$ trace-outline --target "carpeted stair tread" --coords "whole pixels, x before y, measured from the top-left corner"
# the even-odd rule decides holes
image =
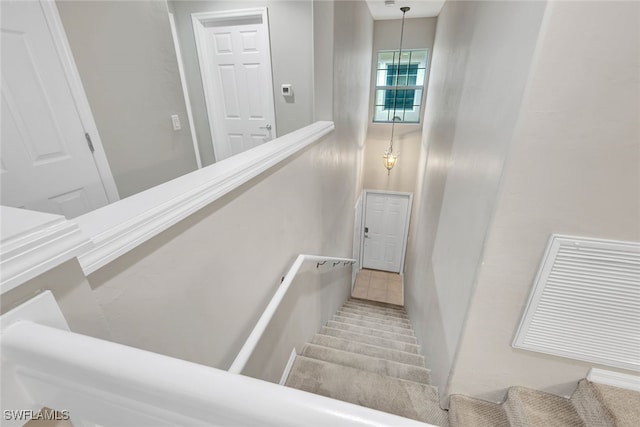
[[[439,407],[438,403],[437,391],[431,386],[410,381],[406,381],[358,369],[309,358],[299,355],[295,360],[290,374],[286,382],[287,386],[371,408],[440,426],[448,426],[448,420],[446,412]]]
[[[425,367],[424,357],[420,355],[382,347],[347,340],[328,335],[316,334],[310,343],[350,352],[362,354],[367,356],[385,359],[397,362],[421,367]]]
[[[395,317],[380,315],[373,313],[365,311],[356,310],[348,308],[343,307],[338,310],[336,314],[341,316],[357,318],[361,318],[368,321],[376,321],[400,327],[410,328],[411,326],[408,320]]]
[[[588,380],[584,379],[578,383],[578,386],[571,397],[571,401],[576,409],[580,417],[584,422],[587,427],[616,427],[616,423],[613,415],[605,405],[601,398],[597,389]]]
[[[640,424],[640,392],[625,389],[583,380],[582,382],[592,390],[595,398],[606,410],[611,416],[614,427],[634,427]]]
[[[508,392],[504,407],[511,426],[516,427],[530,427],[543,426],[566,427],[585,427],[585,423],[581,419],[575,408],[568,399],[548,393],[521,387],[511,387]]]
[[[348,301],[349,302],[364,304],[364,305],[397,310],[404,310],[404,306],[382,302],[369,300],[367,299],[363,299],[351,297]]]
[[[404,307],[400,306],[380,306],[376,301],[352,300],[345,301],[344,305],[356,307],[363,307],[369,310],[374,310],[379,311],[383,313],[392,313],[401,314],[407,316],[407,311]]]
[[[377,314],[404,320],[409,321],[409,316],[405,312],[395,311],[389,311],[385,309],[381,310],[373,307],[363,306],[355,304],[345,303],[341,308],[346,308],[359,311],[359,312],[370,313],[375,313]]]
[[[361,310],[370,311],[374,313],[384,314],[389,316],[393,316],[400,317],[404,319],[408,319],[410,317],[404,309],[400,310],[396,309],[380,307],[376,307],[375,305],[371,305],[355,303],[346,301],[342,307],[356,308],[354,309]]]
[[[341,306],[340,311],[353,313],[355,314],[364,315],[368,317],[377,318],[387,320],[396,321],[394,322],[409,324],[409,319],[400,315],[393,314],[381,313],[371,310],[364,308],[360,308],[349,306]]]
[[[417,345],[385,338],[368,334],[362,334],[352,330],[347,330],[330,327],[322,327],[320,333],[322,334],[363,343],[397,350],[415,354],[419,354],[419,348]]]
[[[451,427],[510,427],[507,415],[501,405],[495,403],[460,395],[453,395],[450,397],[449,416],[449,420]]]
[[[407,329],[411,329],[411,325],[407,322],[401,322],[390,319],[386,319],[378,317],[371,317],[364,313],[357,313],[350,311],[343,311],[342,309],[337,311],[335,315],[338,316],[345,317],[357,320],[361,320],[376,323]]]
[[[350,307],[343,306],[339,311],[345,313],[350,313],[356,315],[367,316],[365,317],[371,318],[394,322],[394,323],[406,325],[410,325],[409,319],[400,317],[398,316],[382,314],[367,310],[362,310]]]
[[[413,336],[401,334],[398,334],[384,330],[356,325],[348,322],[344,322],[333,320],[328,321],[326,326],[349,331],[352,331],[360,334],[374,336],[387,339],[403,342],[414,345],[417,345],[417,340]]]
[[[349,307],[358,309],[363,310],[375,312],[383,314],[394,315],[403,318],[408,319],[409,317],[407,313],[404,309],[392,309],[365,304],[351,302],[347,301],[342,307]]]
[[[426,368],[395,362],[389,360],[367,356],[358,353],[354,353],[323,346],[319,346],[314,344],[307,344],[303,349],[301,355],[307,357],[360,369],[379,374],[425,384],[430,384],[430,372]]]
[[[336,315],[333,319],[333,321],[374,329],[413,337],[414,335],[413,331],[408,328],[401,328],[380,323],[376,322],[371,322],[363,320],[357,319],[348,318]]]

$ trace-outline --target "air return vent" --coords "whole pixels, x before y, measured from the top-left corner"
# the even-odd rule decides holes
[[[640,371],[640,243],[552,235],[548,245],[513,345],[518,348],[616,367]]]

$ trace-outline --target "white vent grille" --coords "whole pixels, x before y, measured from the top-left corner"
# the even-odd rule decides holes
[[[640,244],[636,243],[552,235],[514,342],[514,347],[616,367],[640,371]]]

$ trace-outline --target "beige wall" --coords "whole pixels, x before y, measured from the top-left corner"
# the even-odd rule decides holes
[[[32,298],[36,295],[48,290],[52,292],[70,328],[74,332],[91,336],[102,339],[110,339],[111,335],[106,321],[77,259],[73,259],[62,264],[39,276],[3,294],[0,300],[0,313],[5,313]]]
[[[425,116],[423,148],[420,158],[413,231],[407,254],[405,300],[419,341],[431,368],[433,382],[444,392],[456,354],[474,287],[476,272],[481,262],[486,233],[490,225],[503,166],[515,128],[545,6],[544,2],[447,2],[439,15]]]
[[[223,0],[171,0],[168,4],[175,17],[177,33],[179,39],[198,141],[204,166],[213,163],[214,157],[210,130],[191,18],[191,13],[198,12],[232,10],[259,7],[268,7],[275,109],[278,137],[305,126],[313,122],[313,66],[314,45],[313,32],[313,5],[311,0]],[[281,95],[281,85],[286,83],[293,85],[294,99],[286,98]]]
[[[500,399],[506,387],[515,384],[566,394],[570,393],[591,364],[514,349],[511,345],[549,236],[554,233],[622,240],[640,241],[640,45],[640,4],[636,2],[558,2],[549,5],[543,33],[528,92],[514,137],[483,258],[478,274],[477,285],[450,385],[450,392],[470,394],[491,399]]]
[[[422,136],[422,123],[416,124],[396,124],[394,134],[394,150],[401,152],[396,167],[388,174],[382,163],[382,155],[389,145],[391,130],[391,125],[380,123],[372,123],[373,111],[373,105],[369,105],[369,121],[365,152],[363,175],[363,184],[365,189],[389,190],[394,191],[413,192],[417,177],[418,161]],[[431,57],[436,28],[436,18],[409,18],[409,11],[405,23],[405,30],[403,44],[403,49],[410,49],[427,48]],[[374,80],[378,50],[398,50],[400,39],[401,20],[382,20],[374,22],[373,54],[370,72]],[[374,97],[373,80],[370,86],[370,100]],[[423,106],[427,95],[425,90],[423,94]]]
[[[335,6],[335,94],[336,130],[318,143],[251,181],[91,275],[89,281],[109,323],[115,341],[145,349],[220,368],[229,366],[291,264],[299,253],[319,254],[350,257],[353,231],[353,210],[359,148],[363,141],[367,115],[368,83],[361,81],[362,72],[370,67],[372,22],[364,3],[338,2]],[[311,338],[322,320],[302,313],[301,317],[278,317],[276,325],[286,325],[286,329],[265,336],[258,351],[268,356],[262,366],[250,365],[249,373],[270,380],[278,380],[294,341]],[[306,300],[326,317],[344,302],[350,285],[348,268],[337,277],[324,273],[323,286],[331,287],[335,291],[318,290],[319,283],[312,281],[304,292],[317,292],[321,298]],[[354,111],[341,95],[348,87],[352,98],[365,107]],[[282,341],[282,334],[293,336]]]
[[[197,166],[169,23],[165,2],[149,0],[128,2],[102,1],[77,1],[57,0],[56,2],[97,126],[120,197],[124,198],[194,170]],[[173,131],[170,115],[178,114],[182,124],[182,130]]]

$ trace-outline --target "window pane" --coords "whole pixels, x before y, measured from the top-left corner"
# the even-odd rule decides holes
[[[390,109],[402,110],[408,108],[413,108],[415,95],[416,90],[385,90],[384,103],[385,108]]]
[[[389,122],[395,117],[395,121],[406,122],[419,122],[421,107],[422,87],[425,82],[428,50],[409,50],[402,50],[402,55],[397,51],[378,51],[375,81],[376,85],[374,100],[374,121]],[[395,88],[395,86],[418,86],[418,89]]]
[[[428,51],[424,50],[412,50],[411,53],[411,62],[420,64],[420,68],[426,68]]]
[[[384,109],[384,106],[382,106],[376,105],[374,111],[374,121],[379,122],[386,122],[390,120],[389,115],[389,110]]]

